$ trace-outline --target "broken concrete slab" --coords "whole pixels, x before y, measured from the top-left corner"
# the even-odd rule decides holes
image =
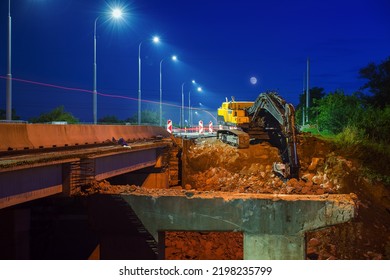
[[[206,193],[188,191],[179,193],[165,190],[160,193],[142,193],[122,194],[123,199],[130,205],[148,231],[158,240],[158,233],[162,231],[240,231],[244,233],[244,259],[305,259],[305,242],[304,238],[305,232],[349,221],[355,216],[355,208],[354,195],[324,195],[320,196],[308,195],[283,195],[210,192]]]

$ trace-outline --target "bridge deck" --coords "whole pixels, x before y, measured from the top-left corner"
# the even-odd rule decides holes
[[[64,192],[69,193],[73,183],[81,184],[94,180],[100,180],[155,165],[161,150],[170,145],[171,141],[158,140],[168,135],[161,127],[93,125],[48,125],[18,124],[0,124],[0,209],[32,200]],[[113,138],[117,139],[122,138],[129,143],[127,147],[115,144],[110,140]]]

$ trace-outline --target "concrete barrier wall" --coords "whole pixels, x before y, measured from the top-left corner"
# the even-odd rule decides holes
[[[27,134],[26,125],[24,124],[0,124],[0,150],[7,150],[11,145],[15,145],[19,146],[19,148],[23,149],[23,147],[32,147],[33,144],[30,142]]]
[[[30,149],[57,147],[102,143],[113,138],[117,139],[122,138],[127,141],[131,141],[141,139],[148,139],[160,135],[164,137],[169,137],[169,133],[164,128],[155,126],[140,126],[118,125],[67,125],[45,124],[0,124],[0,151]]]

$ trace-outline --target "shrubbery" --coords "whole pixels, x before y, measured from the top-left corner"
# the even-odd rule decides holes
[[[323,93],[323,89],[315,87],[310,90],[310,109],[309,116],[310,124],[316,125],[319,131],[327,131],[335,135],[340,134],[338,139],[344,139],[348,142],[352,142],[352,138],[358,141],[372,141],[378,143],[389,144],[390,134],[390,57],[378,65],[371,63],[359,71],[360,78],[368,80],[365,84],[352,95],[348,95],[341,91],[332,92],[327,94]],[[300,97],[300,103],[297,107],[297,117],[296,122],[301,124],[302,112],[305,99],[303,93]],[[358,90],[367,90],[369,94],[362,92]]]
[[[358,122],[355,123],[356,127],[364,131],[364,135],[367,140],[374,141],[379,143],[390,144],[390,105],[388,105],[382,109],[370,107],[363,111]]]
[[[356,122],[363,110],[361,100],[355,95],[349,96],[340,91],[336,91],[338,92],[331,93],[327,95],[321,99],[315,101],[316,107],[312,110],[316,111],[313,121],[317,123],[320,130],[326,130],[331,132],[335,134],[342,132],[345,127],[349,126],[353,126]]]
[[[50,112],[41,114],[39,117],[32,118],[31,117],[30,122],[35,123],[48,123],[58,121],[68,122],[66,123],[71,124],[77,123],[79,122],[77,118],[73,116],[70,112],[65,111],[64,107],[63,106],[59,106],[51,111]]]
[[[321,134],[324,132],[331,133],[334,137],[335,141],[346,151],[353,152],[355,156],[365,162],[365,165],[369,170],[370,175],[381,180],[390,185],[390,57],[378,65],[371,63],[366,67],[361,69],[359,72],[361,78],[368,80],[359,90],[368,90],[370,94],[366,94],[359,91],[351,95],[347,95],[342,91],[332,92],[318,98],[313,98],[309,115],[310,124],[316,127]],[[298,106],[297,123],[301,123],[302,116],[303,98],[301,98],[301,102]]]

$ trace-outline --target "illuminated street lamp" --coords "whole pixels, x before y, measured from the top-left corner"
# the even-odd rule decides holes
[[[181,129],[183,128],[184,114],[184,86],[186,82],[183,82],[182,85],[182,90],[181,94],[182,102],[181,108],[180,121],[180,125]]]
[[[118,8],[116,8],[112,10],[112,16],[115,18],[121,18],[122,16],[122,10]]]
[[[12,84],[11,63],[11,23],[10,0],[8,2],[8,48],[7,65],[7,69],[6,90],[6,120],[8,121],[12,120]]]
[[[189,111],[188,114],[188,122],[189,126],[192,126],[192,117],[191,100],[190,96],[191,94],[191,89],[188,94],[188,107]],[[202,92],[202,88],[200,86],[195,89],[199,92]],[[195,80],[194,80],[191,82],[195,85],[196,84]]]
[[[180,124],[181,122],[181,128],[183,128],[184,120],[184,86],[186,82],[183,82],[182,85],[182,98],[181,115],[181,119]],[[195,80],[192,80],[192,84],[194,85],[196,84]],[[190,92],[189,94],[189,108],[190,106]],[[201,89],[202,88],[198,87],[198,91],[201,91]],[[189,121],[188,119],[188,124],[190,124]]]
[[[159,103],[160,107],[160,112],[159,121],[159,125],[162,126],[162,63],[165,59],[164,57],[162,60],[161,58],[160,65],[160,105]],[[171,55],[171,60],[176,61],[177,61],[177,56],[173,55],[172,57]]]
[[[100,17],[99,15],[95,20],[94,23],[94,52],[93,73],[93,118],[94,124],[97,124],[97,64],[96,57],[97,57],[96,53],[97,41],[96,36],[97,22]],[[118,19],[122,17],[122,13],[121,9],[117,8],[116,8],[111,11],[111,13],[113,18]]]
[[[143,42],[142,40],[139,45],[138,60],[139,71],[138,88],[138,125],[142,124],[141,123],[141,46]],[[157,44],[158,42],[159,44],[160,40],[158,36],[154,36],[152,39],[153,43]]]

